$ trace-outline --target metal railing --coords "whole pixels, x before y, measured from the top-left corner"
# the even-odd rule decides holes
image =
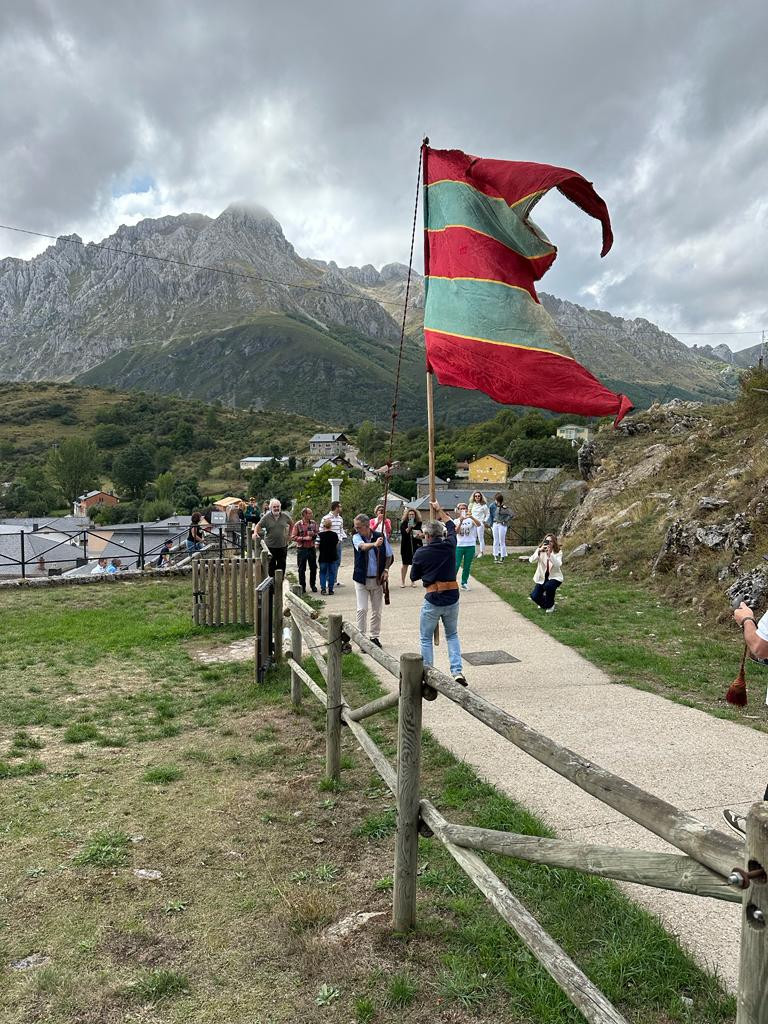
[[[109,527],[81,529],[74,531],[55,529],[50,532],[65,538],[53,542],[34,553],[29,550],[28,538],[33,536],[39,539],[49,536],[48,530],[5,532],[2,537],[19,541],[19,558],[0,552],[0,576],[6,567],[18,567],[20,577],[24,579],[33,568],[53,562],[59,567],[63,565],[82,566],[99,557],[124,558],[136,568],[143,569],[159,556],[167,539],[175,541],[171,552],[186,556],[187,527],[173,531],[163,531],[162,537],[155,536],[151,524],[140,524],[134,534],[138,534],[137,547],[131,546],[120,539],[122,531],[118,529],[111,531]],[[253,544],[245,522],[229,527],[210,527],[204,531],[210,543],[217,545],[220,558],[234,549],[243,556],[252,551]],[[101,541],[113,549],[109,555],[103,556],[99,545],[88,544],[93,541]],[[79,548],[80,553],[66,557],[66,546]]]

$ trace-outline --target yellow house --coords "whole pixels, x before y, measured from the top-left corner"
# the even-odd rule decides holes
[[[469,482],[473,484],[488,483],[495,483],[502,484],[506,483],[510,462],[503,457],[493,454],[488,454],[469,462]]]

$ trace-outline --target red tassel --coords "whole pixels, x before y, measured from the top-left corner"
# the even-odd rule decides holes
[[[745,676],[745,662],[747,654],[747,645],[745,645],[738,674],[728,689],[725,700],[729,703],[736,706],[743,707],[747,705],[747,692]]]

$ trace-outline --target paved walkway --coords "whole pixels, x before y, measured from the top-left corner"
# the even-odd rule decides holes
[[[470,591],[461,595],[460,633],[465,653],[503,649],[520,662],[480,667],[464,664],[469,685],[489,700],[560,743],[719,828],[723,805],[745,810],[764,793],[768,771],[768,735],[624,685],[613,684],[605,673],[522,617],[487,588],[472,579]],[[425,704],[425,724],[442,744],[475,768],[479,774],[544,819],[560,836],[591,843],[671,851],[666,843],[607,807],[517,749],[448,700],[441,697]],[[738,972],[740,905],[622,883],[630,897],[660,917],[703,966],[718,973],[734,990]],[[418,650],[418,612],[422,599],[422,588],[399,589],[399,560],[393,568],[392,604],[384,610],[382,643],[392,654]],[[351,553],[345,549],[340,579],[343,584],[325,604],[354,622],[355,603]],[[370,658],[366,659],[388,689],[394,689],[393,679]],[[445,643],[439,646],[435,666],[448,672]],[[567,601],[557,614],[567,615]]]

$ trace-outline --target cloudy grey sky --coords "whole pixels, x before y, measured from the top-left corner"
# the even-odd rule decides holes
[[[599,260],[599,227],[556,194],[540,203],[536,218],[560,248],[559,259],[542,284],[545,291],[625,316],[646,316],[690,343],[729,341],[734,348],[755,344],[760,336],[742,333],[768,327],[768,77],[765,51],[768,5],[757,0],[623,0],[494,0],[411,2],[206,0],[3,0],[0,14],[0,222],[56,234],[73,232],[98,241],[121,223],[186,210],[216,215],[232,200],[256,201],[272,210],[301,254],[348,263],[407,261],[419,141],[426,131],[435,147],[458,148],[483,156],[538,161],[573,167],[595,183],[612,213],[617,242],[607,259]],[[31,256],[43,246],[0,230],[0,256]],[[683,337],[683,331],[734,332],[730,337]]]

